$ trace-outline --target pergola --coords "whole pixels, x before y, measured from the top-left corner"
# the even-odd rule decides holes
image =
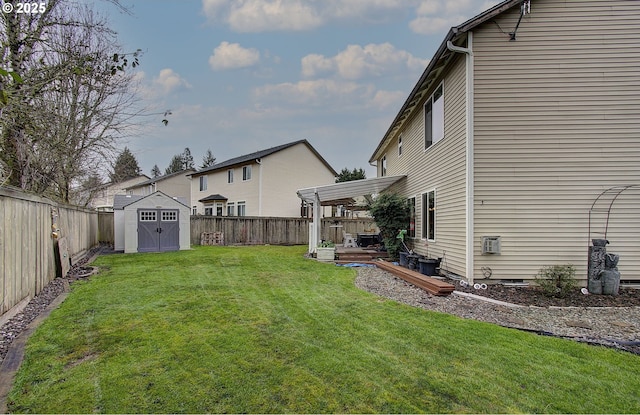
[[[334,205],[342,201],[349,200],[355,197],[362,196],[367,196],[380,193],[400,180],[406,177],[404,174],[397,176],[388,176],[344,182],[301,189],[297,191],[298,196],[304,201],[313,206],[313,225],[310,234],[309,252],[314,253],[318,245],[321,232],[321,206],[325,206]]]

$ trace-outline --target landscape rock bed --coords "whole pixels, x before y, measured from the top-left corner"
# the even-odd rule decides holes
[[[546,297],[532,288],[522,287],[489,286],[486,290],[467,289],[468,294],[501,301],[512,305],[499,304],[459,293],[465,288],[456,283],[456,292],[446,297],[434,296],[387,272],[374,267],[357,268],[358,273],[355,283],[359,288],[389,299],[424,309],[455,315],[462,318],[478,320],[507,327],[599,345],[616,348],[640,355],[640,290],[626,290],[622,296],[596,296],[601,298],[595,300],[589,295],[578,292],[581,297],[572,294],[569,299],[559,299]],[[628,302],[622,302],[621,298]]]
[[[23,310],[15,315],[0,327],[0,365],[4,359],[12,342],[16,339],[41,312],[62,293],[68,290],[69,284],[77,280],[86,278],[94,272],[93,267],[86,266],[104,247],[100,246],[91,250],[73,266],[64,278],[56,278],[49,283],[42,291],[27,304]]]

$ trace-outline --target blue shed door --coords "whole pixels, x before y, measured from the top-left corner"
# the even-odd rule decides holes
[[[153,209],[138,209],[138,252],[159,252],[179,250],[179,210]]]

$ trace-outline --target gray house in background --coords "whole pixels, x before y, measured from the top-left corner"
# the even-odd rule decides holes
[[[589,239],[607,237],[611,243],[606,249],[620,255],[621,282],[640,282],[640,192],[631,187],[626,191],[607,191],[640,184],[640,1],[616,0],[508,0],[451,29],[372,154],[369,162],[377,164],[377,176],[406,176],[389,190],[406,196],[414,210],[408,232],[416,252],[433,257],[444,257],[443,268],[470,281],[481,279],[516,281],[532,280],[541,266],[572,263],[576,268],[578,277],[586,284]]]
[[[126,192],[127,194],[144,196],[159,191],[171,196],[181,198],[188,201],[191,195],[191,181],[189,175],[196,171],[193,169],[187,169],[182,171],[149,179],[127,187]]]

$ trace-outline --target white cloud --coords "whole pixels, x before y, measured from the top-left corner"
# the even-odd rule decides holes
[[[321,25],[322,21],[313,5],[308,2],[300,0],[243,0],[237,1],[203,0],[203,10],[209,21],[224,21],[236,32],[258,32],[284,30],[298,31],[312,29]]]
[[[306,78],[310,78],[333,73],[344,79],[355,80],[370,77],[377,77],[391,74],[404,73],[408,70],[413,71],[421,71],[429,62],[415,57],[407,51],[397,49],[389,43],[369,44],[363,47],[359,45],[350,45],[343,51],[334,56],[329,58],[316,54],[308,55],[302,59],[302,75]]]
[[[305,80],[294,83],[285,83],[267,85],[254,89],[254,99],[258,108],[267,108],[272,110],[277,107],[288,108],[292,111],[301,111],[321,108],[323,112],[340,112],[347,111],[362,112],[368,109],[381,110],[389,110],[389,108],[397,108],[407,93],[398,91],[379,91],[372,85],[364,84],[348,81],[342,81],[327,79],[319,79],[317,80]]]
[[[260,59],[260,52],[252,48],[250,49],[244,48],[237,43],[230,43],[225,41],[215,48],[212,55],[209,58],[209,64],[213,70],[222,70],[242,68],[252,66],[258,63]]]
[[[230,26],[232,30],[240,32],[289,31],[298,31],[311,30],[336,20],[348,21],[355,18],[366,21],[378,21],[387,19],[391,13],[402,14],[407,8],[416,7],[417,0],[235,0],[202,0],[203,11],[208,20],[214,22],[224,22]]]
[[[445,32],[449,27],[459,24],[485,9],[497,4],[501,0],[202,0],[204,14],[210,22],[223,22],[229,25],[232,30],[239,32],[296,31],[312,30],[331,22],[340,21],[350,23],[357,22],[374,22],[387,21],[392,18],[402,18],[409,11],[415,11],[415,17],[409,26],[415,32],[421,34],[433,34]]]
[[[158,76],[153,80],[153,84],[161,89],[162,93],[166,95],[177,90],[184,89],[190,89],[192,86],[183,78],[171,69],[167,68],[161,70]]]

